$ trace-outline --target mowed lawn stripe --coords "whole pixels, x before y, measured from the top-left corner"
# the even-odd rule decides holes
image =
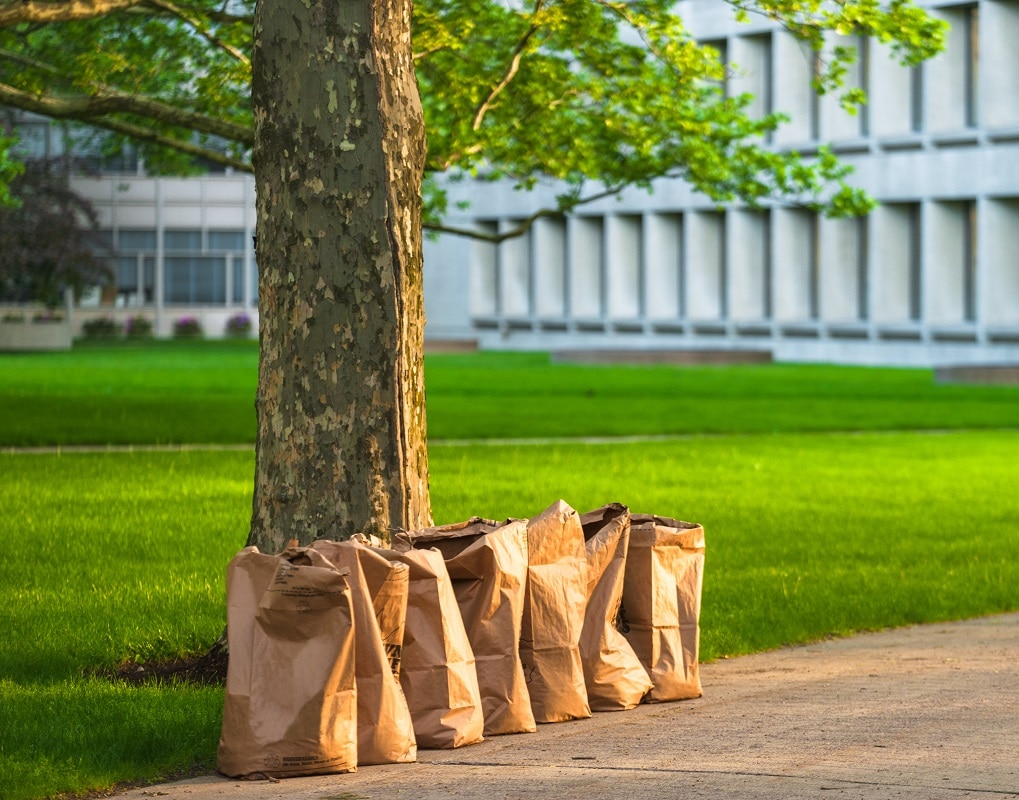
[[[425,359],[429,434],[433,441],[452,440],[685,435],[702,433],[1019,428],[1019,387],[938,385],[931,370],[781,364],[720,367],[556,365],[547,354],[477,353],[469,355],[434,354]],[[209,341],[77,348],[69,353],[0,355],[0,447],[90,444],[252,443],[255,438],[255,389],[258,350],[253,342]]]

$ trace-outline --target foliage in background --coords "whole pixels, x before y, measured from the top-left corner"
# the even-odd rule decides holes
[[[748,117],[749,95],[727,96],[722,86],[728,69],[714,49],[695,43],[671,0],[535,0],[509,4],[493,0],[423,0],[415,4],[413,25],[415,58],[428,132],[427,172],[509,178],[525,189],[551,177],[565,186],[550,213],[568,211],[585,201],[665,176],[681,176],[717,202],[740,198],[752,205],[767,196],[827,205],[828,212],[843,215],[867,211],[871,201],[845,183],[848,170],[826,149],[811,159],[765,147],[763,138],[785,119],[776,113],[759,119]],[[248,171],[253,132],[250,105],[251,0],[224,5],[217,0],[101,0],[88,4],[56,0],[46,3],[0,2],[0,103],[57,119],[77,120],[110,133],[101,146],[111,149],[129,141],[141,150],[150,171],[192,172],[202,161]],[[844,37],[860,33],[888,45],[903,64],[915,64],[943,49],[945,25],[906,0],[854,0],[826,5],[808,0],[728,0],[737,17],[761,15],[777,22],[819,56],[814,88],[831,92],[841,86],[856,52]],[[435,181],[426,181],[429,223],[438,224],[445,198]],[[842,98],[850,109],[864,99],[860,89],[849,89]]]
[[[0,209],[13,207],[17,207],[18,201],[11,189],[11,184],[22,172],[24,168],[23,162],[12,155],[12,149],[17,143],[17,137],[5,135],[5,131],[0,131]]]
[[[82,334],[86,339],[101,340],[115,339],[121,336],[124,329],[122,325],[111,317],[106,316],[102,316],[86,320],[82,325]]]
[[[153,323],[145,316],[139,314],[130,317],[126,320],[124,328],[125,334],[130,338],[149,338],[153,336]]]
[[[112,272],[99,255],[104,250],[97,235],[98,217],[90,203],[73,192],[69,185],[70,162],[66,159],[35,159],[24,162],[22,171],[6,185],[18,203],[0,203],[0,302],[40,302],[51,307],[64,303],[65,289],[80,293],[84,288],[108,283],[112,278]],[[0,153],[0,173],[4,169]]]

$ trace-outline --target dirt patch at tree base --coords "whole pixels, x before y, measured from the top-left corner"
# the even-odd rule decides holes
[[[225,646],[218,643],[205,653],[189,657],[150,661],[141,663],[133,662],[125,662],[103,677],[135,685],[146,685],[166,683],[186,683],[201,686],[223,686],[226,680],[228,652]]]

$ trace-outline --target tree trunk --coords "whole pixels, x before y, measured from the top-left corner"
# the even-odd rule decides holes
[[[290,539],[347,538],[358,531],[388,538],[390,531],[430,525],[424,397],[421,217],[421,182],[425,157],[424,125],[411,57],[411,0],[260,0],[255,14],[252,88],[255,123],[254,163],[257,195],[257,258],[259,266],[260,356],[257,402],[256,470],[250,542],[265,552],[279,552]]]

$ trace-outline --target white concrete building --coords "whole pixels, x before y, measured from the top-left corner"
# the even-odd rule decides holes
[[[687,0],[680,4],[689,28],[703,41],[712,43],[736,65],[727,87],[732,93],[753,92],[759,112],[784,111],[793,119],[774,135],[772,145],[809,154],[826,141],[856,172],[852,179],[883,204],[867,219],[834,221],[778,204],[757,212],[733,206],[722,211],[680,182],[660,182],[652,194],[635,191],[582,208],[574,219],[541,219],[526,237],[496,246],[448,237],[428,248],[428,263],[443,265],[443,306],[431,302],[431,324],[450,337],[460,332],[466,315],[470,334],[490,348],[692,348],[772,351],[776,359],[919,365],[1019,361],[1019,2],[1003,0],[928,5],[952,25],[946,53],[915,69],[902,69],[881,46],[864,41],[849,81],[867,90],[871,102],[853,117],[832,97],[817,98],[809,89],[813,55],[767,20],[735,25],[728,5],[714,0]],[[460,199],[471,200],[470,214],[449,221],[493,231],[511,228],[553,197],[527,196],[507,187],[451,185],[451,208]]]
[[[755,212],[734,206],[721,211],[679,181],[662,181],[651,194],[636,190],[583,208],[572,219],[541,219],[527,235],[496,246],[449,235],[425,243],[427,337],[476,340],[485,348],[536,349],[619,348],[769,351],[779,360],[926,365],[1019,362],[1019,0],[924,4],[952,24],[947,53],[915,69],[903,69],[878,45],[865,42],[849,80],[867,90],[871,103],[852,117],[832,98],[816,98],[809,87],[813,55],[766,19],[736,25],[729,5],[715,0],[682,0],[680,7],[690,29],[737,65],[730,78],[730,92],[753,92],[759,112],[784,111],[793,117],[770,144],[808,154],[827,141],[857,171],[853,179],[883,204],[867,220],[831,221],[799,209],[776,205]],[[123,174],[79,181],[78,187],[97,202],[117,256],[118,290],[90,313],[149,313],[165,335],[180,314],[200,314],[209,335],[217,335],[230,314],[257,308],[253,251],[253,183],[248,176],[212,175],[198,179],[158,179]],[[451,215],[450,224],[504,230],[552,201],[553,187],[527,195],[504,185],[464,182],[449,186],[451,210],[464,198],[471,208]]]

